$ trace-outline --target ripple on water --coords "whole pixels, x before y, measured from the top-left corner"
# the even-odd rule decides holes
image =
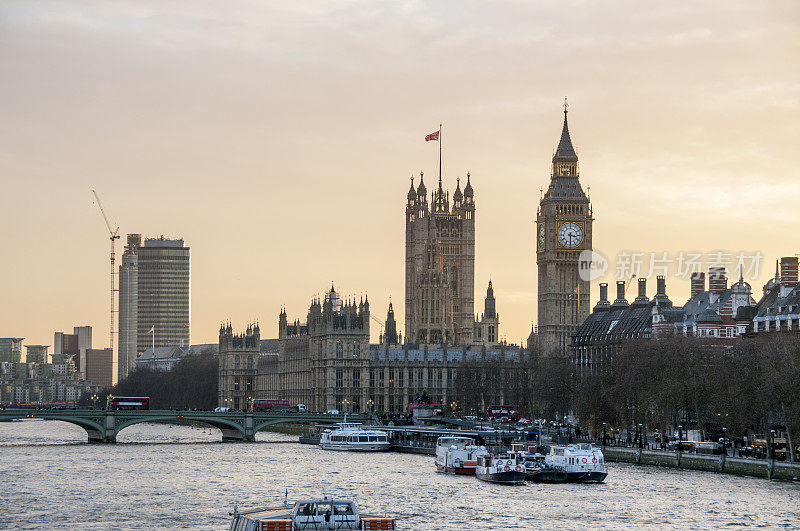
[[[87,445],[84,430],[61,422],[40,421],[28,423],[0,423],[0,474],[4,485],[14,485],[0,497],[0,527],[57,527],[146,529],[156,527],[224,528],[234,504],[244,507],[281,502],[288,487],[290,499],[321,494],[351,498],[368,512],[398,516],[401,529],[518,529],[682,527],[705,529],[734,526],[795,527],[800,519],[800,491],[797,484],[611,463],[608,481],[600,485],[536,485],[506,487],[434,472],[432,457],[401,454],[353,454],[323,451],[308,445],[286,444],[294,438],[270,433],[268,443],[219,444],[219,432],[164,425],[135,425],[123,431],[118,445]]]

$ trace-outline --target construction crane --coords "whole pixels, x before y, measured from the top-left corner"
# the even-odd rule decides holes
[[[109,236],[111,244],[110,256],[111,274],[110,307],[110,344],[112,351],[112,365],[117,361],[114,355],[115,349],[115,344],[114,340],[115,330],[114,320],[115,314],[115,241],[120,238],[119,233],[119,226],[113,229],[103,208],[99,197],[96,191],[92,190],[97,203],[109,232]],[[112,376],[116,373],[116,367]]]

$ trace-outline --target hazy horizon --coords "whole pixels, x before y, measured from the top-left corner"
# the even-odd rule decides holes
[[[311,299],[334,284],[345,297],[368,294],[372,312],[382,323],[391,295],[400,331],[404,333],[404,210],[410,178],[423,170],[429,191],[436,185],[437,146],[423,138],[443,123],[444,183],[452,195],[457,179],[470,171],[476,205],[475,311],[481,314],[487,282],[493,280],[502,337],[513,344],[525,339],[536,316],[535,216],[541,190],[548,186],[552,153],[561,133],[563,97],[568,96],[570,130],[580,161],[581,184],[592,193],[594,249],[613,260],[608,274],[592,284],[592,305],[598,298],[597,282],[614,282],[614,258],[620,251],[761,253],[765,259],[751,287],[757,301],[778,257],[800,254],[797,166],[800,108],[800,5],[790,1],[680,2],[648,9],[635,2],[533,4],[518,2],[321,2],[317,3],[203,2],[28,2],[12,0],[0,5],[0,86],[3,144],[0,150],[3,303],[0,307],[0,337],[26,337],[25,344],[53,344],[53,333],[91,324],[96,348],[107,346],[109,313],[109,235],[90,190],[96,189],[108,214],[119,224],[118,263],[127,232],[184,238],[192,254],[191,343],[216,343],[219,322],[229,320],[239,329],[258,319],[264,338],[276,337],[278,312],[285,305],[289,319],[304,320]],[[677,305],[689,298],[688,280],[669,276],[667,293]],[[373,341],[381,330],[372,322]]]

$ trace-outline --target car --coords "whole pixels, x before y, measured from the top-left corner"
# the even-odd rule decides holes
[[[328,414],[333,415],[337,415],[339,414],[339,410],[335,409],[330,409],[325,413]]]
[[[214,412],[230,412],[231,410],[231,408],[227,407],[218,407],[214,409]]]
[[[307,411],[306,405],[304,404],[297,404],[297,411],[300,413],[306,413]]]

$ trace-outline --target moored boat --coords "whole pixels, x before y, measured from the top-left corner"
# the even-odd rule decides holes
[[[495,483],[515,485],[520,485],[525,483],[525,468],[522,462],[521,456],[513,453],[502,453],[495,455],[487,453],[478,457],[475,475],[478,479],[489,482]]]
[[[460,475],[474,475],[477,464],[477,458],[488,453],[485,447],[476,445],[474,439],[467,437],[439,437],[437,441],[435,462],[437,471],[442,472]]]
[[[386,432],[374,429],[366,429],[362,428],[360,423],[349,423],[345,422],[337,424],[337,428],[333,429],[325,429],[322,433],[319,441],[319,445],[322,449],[329,450],[354,451],[378,451],[387,450],[390,445]]]
[[[547,467],[566,473],[566,481],[571,482],[598,483],[603,482],[608,475],[604,463],[604,457],[602,451],[591,444],[553,445],[549,453],[545,458],[544,463]]]
[[[395,518],[361,514],[353,501],[330,499],[326,497],[322,499],[301,500],[291,505],[287,504],[279,507],[257,508],[241,511],[236,507],[231,515],[233,517],[229,530],[234,531],[265,531],[338,530],[364,531],[371,530],[395,530]]]

